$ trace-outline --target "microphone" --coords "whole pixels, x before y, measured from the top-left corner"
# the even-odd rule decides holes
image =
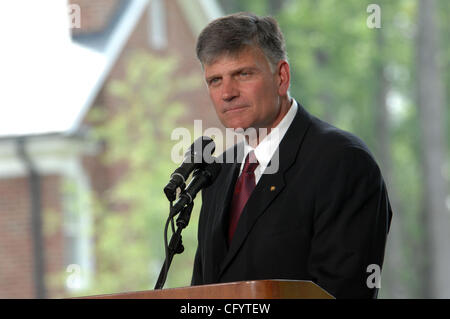
[[[222,167],[219,163],[215,162],[207,165],[202,169],[197,169],[194,173],[192,180],[184,191],[180,195],[177,201],[173,206],[170,212],[169,218],[173,217],[177,214],[187,205],[193,202],[198,192],[202,189],[207,187],[212,184],[219,174]]]
[[[176,198],[176,189],[180,187],[184,188],[185,183],[192,171],[196,169],[200,169],[207,163],[213,162],[212,154],[215,150],[215,142],[209,137],[203,136],[194,141],[194,142],[185,154],[182,164],[171,174],[169,183],[165,186],[164,191],[169,201],[174,201]]]

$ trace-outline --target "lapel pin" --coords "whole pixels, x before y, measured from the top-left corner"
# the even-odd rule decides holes
[[[277,188],[275,186],[271,186],[270,189],[270,191],[273,191]]]

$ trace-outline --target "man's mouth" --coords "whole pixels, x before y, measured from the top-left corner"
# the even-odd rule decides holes
[[[225,107],[223,113],[225,113],[237,111],[241,110],[248,107],[247,105],[236,105],[234,106],[229,106]]]

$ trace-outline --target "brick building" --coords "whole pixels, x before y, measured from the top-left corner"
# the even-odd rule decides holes
[[[36,60],[27,71],[35,81],[31,84],[26,79],[16,89],[23,94],[11,94],[7,104],[0,105],[0,298],[28,298],[62,296],[68,287],[52,285],[52,274],[63,273],[69,264],[77,264],[95,273],[95,258],[88,229],[92,222],[89,206],[78,194],[93,190],[99,192],[107,188],[117,174],[115,167],[104,167],[97,158],[102,149],[85,138],[83,129],[86,125],[86,115],[94,104],[107,108],[115,102],[105,89],[109,82],[123,77],[125,60],[135,50],[145,50],[157,55],[176,54],[181,60],[179,74],[200,72],[195,56],[195,40],[198,33],[209,20],[218,17],[221,13],[215,1],[173,0],[72,0],[68,3],[79,6],[81,28],[72,29],[72,34],[63,32],[58,39],[52,38],[55,34],[34,33],[29,27],[26,32],[31,42],[34,36],[45,37],[30,55],[39,55],[44,60]],[[201,114],[208,126],[219,126],[204,89],[200,88],[181,97],[187,105],[196,105],[196,111],[188,121]],[[39,11],[33,15],[47,21],[60,21],[62,16],[68,13],[60,8],[47,18],[48,11]],[[75,189],[75,195],[67,196],[63,189],[69,182]],[[46,45],[52,45],[56,42],[65,44],[48,51],[44,50]],[[70,60],[56,61],[57,54],[67,54]],[[56,23],[47,30],[52,30],[65,25]],[[89,277],[85,278],[81,285],[89,285]],[[41,6],[38,10],[50,10]]]

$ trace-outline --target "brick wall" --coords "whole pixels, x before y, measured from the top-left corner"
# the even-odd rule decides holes
[[[68,4],[75,4],[80,7],[81,15],[81,28],[72,29],[73,34],[92,33],[99,32],[105,28],[113,15],[114,15],[120,4],[120,0],[70,0]]]
[[[28,199],[28,184],[26,178],[16,178],[14,179],[6,179],[0,180],[0,298],[29,298],[33,296],[33,264],[31,234],[30,217],[30,202]]]
[[[33,247],[30,210],[31,206],[28,180],[25,176],[17,178],[0,179],[0,298],[35,298],[33,271],[34,263],[32,249]],[[56,175],[41,177],[43,215],[45,257],[46,271],[46,277],[50,278],[63,270],[63,254],[61,222],[54,222],[60,220],[61,200],[59,195],[60,183],[60,178]],[[48,296],[56,295],[60,289],[49,286]]]
[[[198,89],[188,93],[179,94],[175,91],[174,98],[179,99],[185,103],[188,108],[188,115],[185,121],[193,126],[193,119],[200,119],[204,122],[203,128],[212,127],[222,127],[217,117],[206,90],[206,85],[203,80],[203,75],[200,64],[197,59],[195,51],[196,41],[196,36],[192,32],[188,24],[175,0],[170,0],[165,2],[167,7],[168,17],[167,21],[169,26],[168,32],[169,44],[169,52],[178,56],[181,60],[180,67],[178,71],[181,74],[186,74],[195,73],[199,75],[202,80]]]

